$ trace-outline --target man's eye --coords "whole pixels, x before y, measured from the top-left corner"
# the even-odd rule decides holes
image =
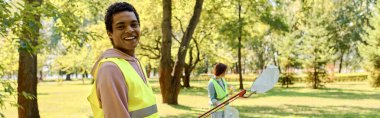
[[[136,28],[138,27],[138,24],[137,23],[133,23],[132,25],[131,23],[131,27]]]
[[[118,27],[116,28],[118,29],[124,29],[124,26],[120,26]]]

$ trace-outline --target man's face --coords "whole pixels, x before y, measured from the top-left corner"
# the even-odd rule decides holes
[[[126,11],[122,11],[124,12],[120,12],[113,15],[113,19],[112,26],[113,32],[108,32],[109,37],[110,37],[113,42],[113,44],[114,48],[118,49],[124,52],[127,52],[134,51],[138,44],[139,39],[140,35],[140,29],[139,24],[137,20],[136,15],[132,12]]]

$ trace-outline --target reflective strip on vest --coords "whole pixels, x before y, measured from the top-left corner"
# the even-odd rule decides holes
[[[129,112],[131,117],[134,118],[141,118],[149,116],[155,113],[157,113],[157,106],[156,104],[145,108],[130,112]]]

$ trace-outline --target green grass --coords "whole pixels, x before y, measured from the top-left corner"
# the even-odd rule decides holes
[[[307,85],[297,83],[289,88],[282,88],[278,86],[265,94],[254,95],[246,99],[240,98],[230,104],[234,107],[238,109],[242,118],[255,117],[329,117],[333,118],[338,117],[350,117],[355,118],[360,117],[365,118],[380,117],[380,89],[376,89],[370,88],[367,82],[345,82],[343,83],[327,83],[325,88],[316,90],[304,87]],[[38,84],[38,101],[40,114],[42,118],[87,118],[91,116],[91,109],[86,99],[91,87],[88,80],[84,86],[81,81],[64,81],[63,83],[51,82],[42,82]],[[179,96],[179,105],[169,105],[160,103],[162,100],[157,80],[152,80],[151,82],[155,92],[158,103],[158,109],[161,117],[173,118],[196,117],[208,110],[207,85],[207,81],[192,81],[192,88],[186,89],[182,89]],[[6,117],[13,118],[17,117],[17,108],[8,106],[6,110],[1,111]],[[251,82],[245,82],[244,88],[249,89]],[[237,88],[238,88],[238,82],[229,82]]]

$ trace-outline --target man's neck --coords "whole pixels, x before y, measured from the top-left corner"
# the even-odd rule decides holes
[[[133,51],[129,50],[117,49],[119,50],[124,53],[130,56],[135,58],[135,52],[136,51],[132,50]],[[116,49],[118,48],[114,48]]]

